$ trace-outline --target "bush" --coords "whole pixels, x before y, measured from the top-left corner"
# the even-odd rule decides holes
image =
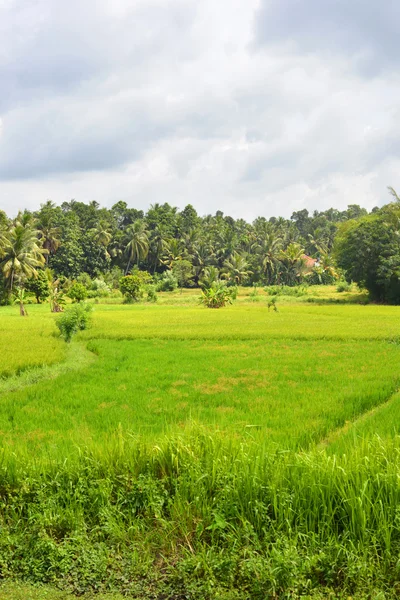
[[[314,267],[310,273],[306,275],[308,285],[330,285],[334,284],[337,280],[337,275],[332,272],[332,269],[325,269],[321,266],[318,267]]]
[[[71,340],[72,336],[80,330],[86,329],[90,323],[92,306],[87,304],[83,303],[81,304],[77,304],[71,307],[57,318],[56,325],[65,341],[69,343]]]
[[[130,275],[125,276],[120,279],[120,289],[125,297],[125,303],[137,302],[143,297],[145,290],[146,286],[151,283],[152,279],[151,275],[146,271],[140,271],[136,270]]]
[[[156,286],[154,285],[148,285],[147,288],[147,302],[153,302],[153,303],[157,302],[158,298],[156,291]]]
[[[351,291],[352,287],[352,284],[348,282],[344,281],[340,281],[337,286],[336,289],[337,292],[347,292]]]
[[[88,291],[86,287],[81,283],[75,281],[69,290],[67,295],[74,301],[72,302],[78,302],[78,303],[85,300],[86,299],[88,295]]]
[[[104,280],[100,279],[94,279],[91,283],[90,289],[88,293],[88,297],[90,298],[109,297],[111,292],[109,287]]]
[[[177,289],[178,285],[178,280],[175,276],[171,271],[166,271],[159,280],[156,287],[156,291],[173,291]]]
[[[182,259],[174,261],[172,268],[172,272],[174,276],[177,280],[182,292],[183,286],[190,286],[193,282],[193,267],[191,262],[187,260]]]
[[[233,299],[233,295],[232,290],[235,288],[229,288],[225,282],[216,281],[207,289],[203,289],[202,294],[200,298],[200,302],[208,308],[218,308],[226,306],[228,304],[232,304]]]

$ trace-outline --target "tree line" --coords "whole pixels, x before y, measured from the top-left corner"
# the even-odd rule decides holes
[[[73,200],[58,206],[48,200],[36,212],[24,211],[12,219],[0,210],[0,294],[3,303],[10,301],[10,297],[37,289],[45,271],[51,274],[52,293],[56,296],[62,282],[66,280],[84,283],[94,279],[116,288],[121,278],[137,270],[146,271],[157,281],[176,281],[182,286],[197,286],[220,278],[235,285],[295,285],[306,280],[310,283],[330,283],[337,278],[337,267],[343,268],[353,281],[369,285],[374,275],[363,273],[366,257],[355,262],[360,266],[356,269],[345,244],[349,237],[357,250],[360,243],[360,223],[364,223],[362,231],[377,231],[387,226],[397,232],[399,203],[395,202],[380,209],[375,207],[371,213],[357,205],[351,205],[344,211],[333,209],[310,214],[306,209],[294,212],[288,220],[282,217],[258,217],[251,223],[225,215],[220,210],[213,215],[200,216],[190,203],[181,211],[167,203],[151,205],[147,212],[129,207],[121,200],[108,209],[93,201],[87,204]],[[379,282],[396,268],[394,260],[387,257],[387,261],[379,265]],[[309,268],[308,256],[319,260],[313,267]],[[378,298],[383,296],[376,281]],[[382,218],[389,222],[382,225]]]

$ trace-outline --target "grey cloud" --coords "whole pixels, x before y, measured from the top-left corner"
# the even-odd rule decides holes
[[[396,186],[395,174],[400,172],[398,114],[400,87],[395,73],[389,71],[400,56],[390,21],[399,16],[397,5],[386,2],[388,14],[380,14],[371,1],[271,0],[257,9],[259,0],[134,0],[71,0],[67,3],[44,0],[8,0],[0,5],[0,203],[2,209],[11,206],[15,196],[34,207],[49,197],[60,202],[71,197],[82,200],[96,199],[108,205],[121,198],[145,209],[150,202],[193,203],[200,213],[212,212],[216,205],[227,213],[252,218],[259,214],[289,213],[305,206],[312,209],[327,203],[343,207],[348,202],[376,204],[376,191],[390,184]],[[359,78],[368,71],[376,76]],[[254,51],[254,34],[259,50]]]
[[[386,69],[396,69],[400,58],[400,48],[398,32],[398,24],[400,20],[400,3],[396,0],[334,0],[262,0],[255,19],[255,33],[256,43],[260,45],[283,44],[294,44],[297,51],[328,56],[341,56],[350,61],[349,66],[354,68],[366,76],[374,76]]]
[[[24,0],[20,2],[12,1],[0,9],[0,36],[2,40],[3,50],[0,54],[0,80],[5,91],[0,97],[0,110],[5,111],[11,106],[45,94],[75,92],[79,86],[100,77],[104,79],[129,68],[136,71],[139,78],[143,77],[143,67],[149,67],[152,60],[160,61],[165,45],[168,49],[166,54],[172,60],[175,54],[181,60],[185,60],[182,32],[189,31],[195,15],[194,5],[177,0],[164,1],[156,0],[132,3],[121,3],[122,11],[112,10],[118,3],[111,3],[104,0],[71,0],[67,2],[53,2],[46,0]]]

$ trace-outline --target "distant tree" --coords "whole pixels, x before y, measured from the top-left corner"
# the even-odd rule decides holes
[[[50,293],[50,289],[49,278],[45,271],[41,269],[37,271],[37,277],[30,277],[26,282],[26,291],[34,293],[37,303],[39,304],[43,302],[48,298]]]
[[[61,229],[56,224],[57,218],[61,210],[56,207],[54,203],[49,200],[43,205],[42,205],[40,210],[37,214],[37,228],[40,233],[40,238],[44,249],[47,249],[46,260],[47,264],[49,260],[49,257],[57,251],[61,243]]]
[[[173,262],[172,267],[172,271],[175,277],[177,278],[181,292],[182,294],[182,288],[188,285],[192,281],[193,277],[193,266],[189,261],[181,259],[183,260],[177,260]]]
[[[224,262],[224,272],[228,278],[231,282],[237,285],[241,285],[247,280],[251,273],[249,267],[248,262],[245,257],[236,252],[234,252],[230,258]]]
[[[301,283],[303,274],[305,270],[304,248],[301,247],[300,244],[294,243],[290,243],[286,249],[280,252],[280,261],[282,266],[280,274],[281,283],[285,285],[292,286]]]
[[[74,282],[67,294],[73,301],[78,303],[85,300],[86,299],[88,295],[88,291],[86,287],[81,283],[77,282]]]
[[[16,282],[21,285],[24,280],[30,277],[37,277],[37,268],[41,267],[45,262],[44,256],[46,251],[38,245],[38,231],[34,229],[32,220],[19,215],[13,224],[2,238],[0,249],[0,267],[6,282],[6,286],[10,293],[12,293]]]
[[[153,261],[152,270],[154,274],[158,266],[162,264],[162,257],[168,252],[169,246],[169,238],[167,232],[165,228],[161,226],[157,226],[151,231],[150,244],[151,253]]]
[[[334,251],[338,266],[345,271],[347,281],[353,281],[366,288],[370,293],[373,299],[400,305],[400,208],[397,203],[388,206],[373,214],[343,223],[338,230]]]
[[[148,272],[135,270],[131,275],[124,276],[120,280],[120,289],[122,293],[125,297],[125,301],[129,303],[139,301],[143,296],[145,291],[146,285],[151,283],[152,279],[151,275]]]
[[[141,260],[143,260],[147,257],[149,250],[149,241],[146,223],[142,220],[136,220],[133,224],[128,227],[127,232],[128,241],[126,245],[126,251],[128,258],[128,262],[126,267],[125,274],[129,274],[130,267],[134,262],[138,268]]]

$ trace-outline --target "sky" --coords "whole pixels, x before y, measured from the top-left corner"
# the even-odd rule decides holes
[[[220,210],[234,217],[251,220],[258,216],[286,216],[305,207],[310,211],[359,204],[370,209],[390,201],[386,186],[400,187],[400,44],[398,32],[400,2],[393,0],[197,0],[0,0],[0,208],[12,215],[22,208],[36,209],[49,198],[58,204],[73,198],[84,202],[95,200],[108,208],[121,199],[133,207],[146,210],[151,204],[167,202],[182,209],[190,202],[202,216]]]

